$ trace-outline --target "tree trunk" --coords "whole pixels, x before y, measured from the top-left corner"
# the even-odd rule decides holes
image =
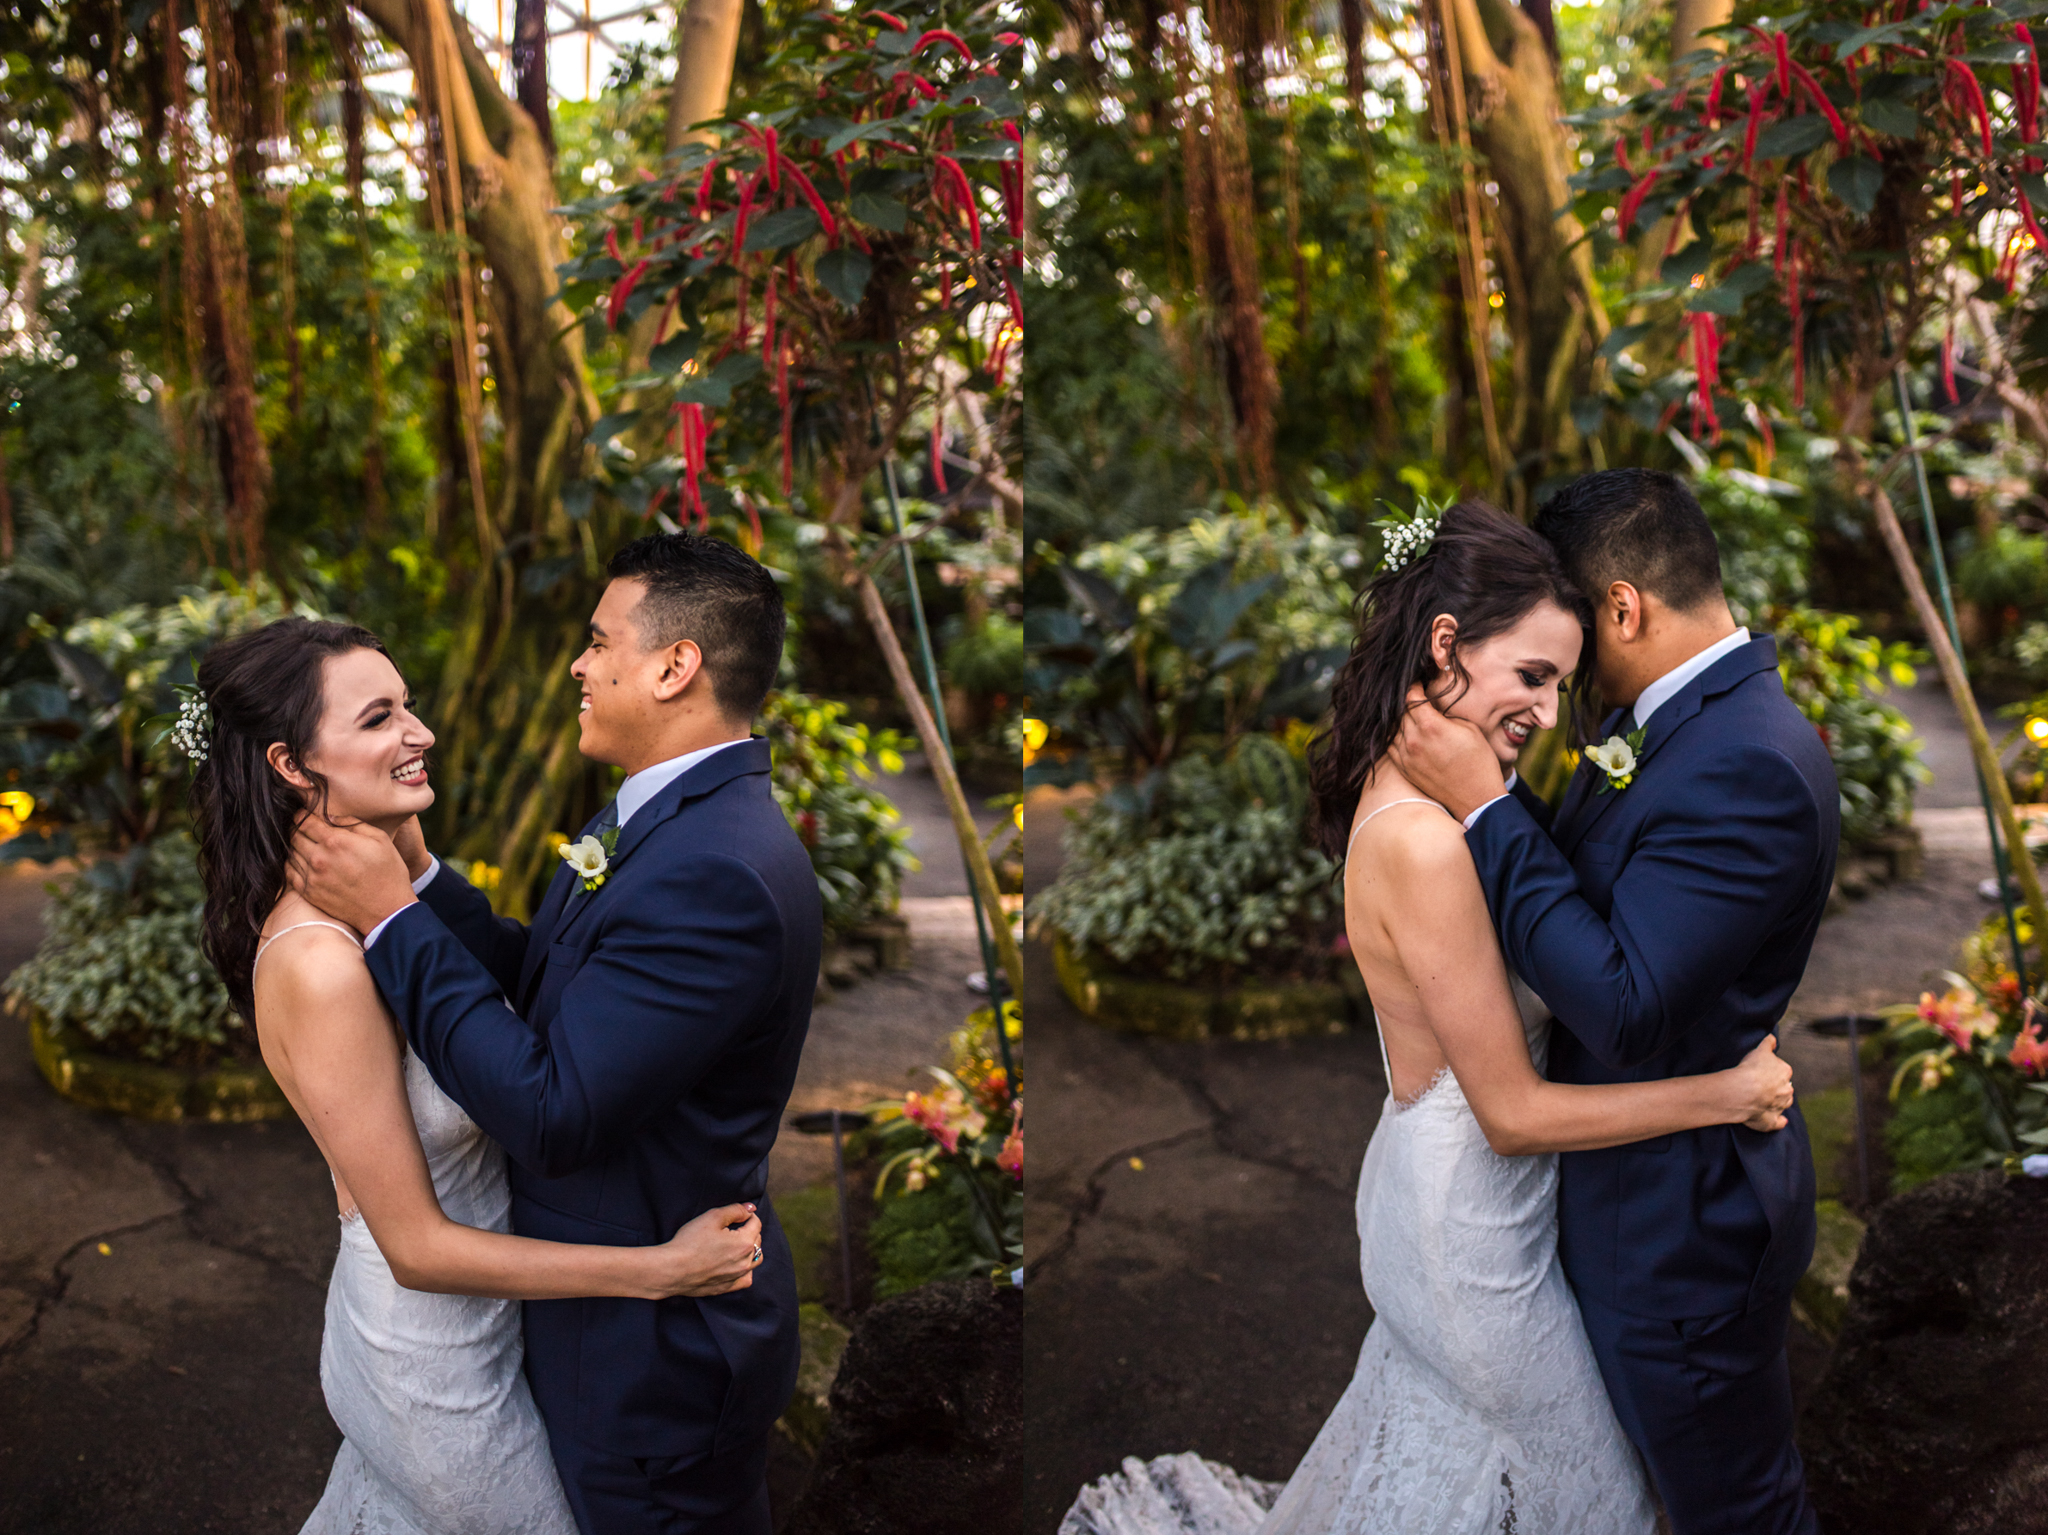
[[[1499,187],[1497,222],[1504,275],[1519,292],[1505,308],[1515,350],[1525,364],[1504,435],[1526,485],[1577,464],[1583,447],[1569,410],[1575,397],[1592,392],[1596,348],[1608,330],[1581,224],[1566,209],[1572,198],[1561,109],[1551,58],[1537,24],[1510,0],[1445,0],[1470,87],[1473,139]]]
[[[552,164],[556,154],[548,97],[547,38],[547,0],[516,0],[512,58],[518,103],[535,125]]]
[[[602,573],[598,547],[616,543],[625,526],[616,518],[571,524],[560,508],[559,487],[574,463],[574,442],[601,414],[584,368],[581,326],[560,301],[555,266],[566,259],[546,141],[534,118],[504,92],[463,21],[441,0],[356,0],[357,7],[387,38],[414,59],[416,74],[436,87],[447,155],[459,170],[462,199],[450,223],[476,241],[488,278],[490,341],[503,436],[499,495],[486,498],[466,598],[435,700],[449,791],[437,811],[436,841],[459,862],[481,860],[503,869],[494,900],[508,914],[524,916],[547,857],[547,833],[579,819],[575,784],[585,765],[575,748],[574,692],[562,686]],[[580,564],[536,591],[525,578],[529,570],[565,555],[580,555]],[[461,537],[453,524],[442,527],[444,541]]]

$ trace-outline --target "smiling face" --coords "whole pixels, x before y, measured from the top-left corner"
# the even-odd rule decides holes
[[[667,705],[698,675],[702,657],[696,642],[684,639],[672,645],[645,648],[636,618],[647,586],[637,578],[618,578],[609,583],[589,623],[589,643],[570,668],[580,687],[579,749],[586,758],[632,772],[674,753],[662,744],[671,728]]]
[[[376,650],[360,649],[326,659],[322,665],[322,713],[305,765],[325,778],[328,787],[327,814],[336,821],[361,820],[391,831],[435,802],[423,757],[436,738],[412,712],[406,684],[389,658]],[[308,781],[294,773],[280,746],[271,749],[278,770],[305,787]]]
[[[1577,619],[1553,603],[1541,602],[1512,627],[1474,646],[1457,646],[1455,620],[1439,616],[1432,638],[1439,675],[1429,688],[1432,699],[1451,716],[1479,725],[1504,766],[1513,766],[1530,736],[1557,723],[1562,683],[1578,667],[1583,636]],[[1453,647],[1467,678],[1461,680],[1448,665]]]

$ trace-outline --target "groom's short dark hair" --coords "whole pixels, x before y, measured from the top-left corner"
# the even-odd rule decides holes
[[[720,539],[685,531],[641,537],[618,550],[608,565],[609,578],[641,580],[646,591],[634,611],[634,623],[643,651],[665,647],[686,639],[698,644],[717,705],[728,720],[752,720],[774,682],[780,665],[787,622],[786,608],[770,571],[758,561]]]
[[[1681,612],[1691,612],[1723,590],[1718,542],[1701,506],[1684,482],[1668,472],[1632,468],[1592,472],[1568,482],[1537,514],[1533,527],[1557,549],[1573,582],[1597,607],[1610,583],[1624,581]]]

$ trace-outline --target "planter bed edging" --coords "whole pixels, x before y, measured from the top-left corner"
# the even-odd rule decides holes
[[[1117,974],[1103,966],[1060,934],[1053,934],[1053,959],[1062,988],[1073,1005],[1093,1022],[1118,1031],[1182,1040],[1212,1039],[1271,1040],[1344,1032],[1359,1010],[1351,989],[1336,982],[1277,983],[1217,989]]]
[[[79,1105],[148,1120],[242,1123],[289,1117],[292,1108],[262,1063],[233,1061],[196,1071],[128,1060],[95,1052],[84,1035],[75,1030],[52,1028],[39,1011],[31,1010],[28,1018],[31,1047],[39,1070],[56,1092]]]

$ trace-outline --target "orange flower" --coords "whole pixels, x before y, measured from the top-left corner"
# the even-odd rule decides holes
[[[1015,1104],[1015,1117],[1011,1128],[996,1158],[997,1166],[1021,1183],[1023,1178],[1022,1104],[1020,1095]]]
[[[2048,1077],[2048,1041],[2043,1040],[2038,1019],[2039,1007],[2033,1000],[2028,999],[2022,1026],[2011,1048],[2010,1061],[2016,1070],[2029,1077]]]

